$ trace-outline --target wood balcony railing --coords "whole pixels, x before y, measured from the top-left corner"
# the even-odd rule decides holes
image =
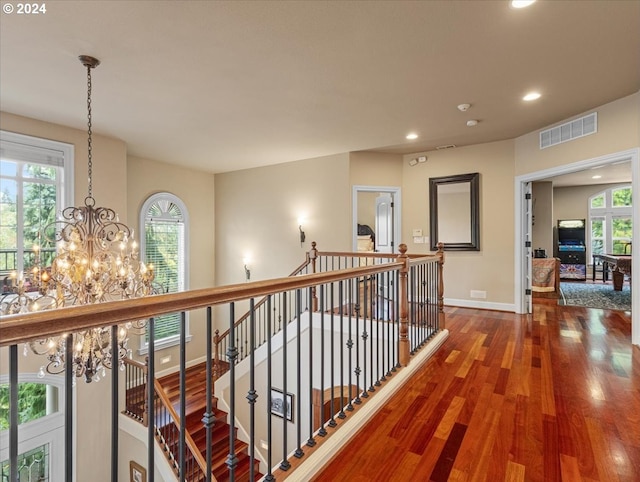
[[[9,347],[10,400],[9,454],[11,464],[16,460],[19,436],[16,409],[19,343],[59,336],[93,328],[111,326],[115,342],[119,324],[148,318],[149,348],[148,363],[132,362],[125,381],[126,388],[139,387],[124,399],[125,412],[147,426],[147,468],[156,466],[154,447],[159,435],[178,447],[175,457],[179,480],[213,480],[211,461],[189,455],[189,444],[182,414],[166,406],[156,386],[155,316],[175,312],[183,312],[180,337],[180,381],[185,383],[185,313],[204,309],[207,337],[206,378],[213,381],[214,364],[226,358],[228,372],[215,383],[227,383],[220,393],[228,407],[229,449],[226,465],[229,480],[234,480],[238,464],[232,441],[240,425],[247,434],[251,466],[258,464],[268,480],[273,480],[274,471],[290,471],[292,458],[303,459],[337,422],[375,393],[379,386],[410,361],[412,355],[444,327],[442,270],[444,261],[442,249],[435,255],[409,256],[403,244],[398,255],[318,252],[314,247],[294,276],[99,304],[8,316],[0,320],[0,345]],[[73,432],[73,373],[69,363],[65,368],[65,480],[72,482],[75,450]],[[111,370],[111,481],[118,481],[118,422],[120,393],[119,370]],[[205,410],[201,418],[209,434],[216,422],[212,411],[213,389],[207,385]],[[213,307],[226,307],[228,321],[213,318]],[[249,312],[237,319],[234,313],[239,303],[250,305]],[[205,475],[189,475],[190,459]],[[222,334],[214,338],[214,320],[217,327],[229,326]],[[148,482],[154,482],[154,470],[147,469]],[[161,404],[165,408],[160,417],[156,410]],[[75,444],[83,444],[81,431]],[[66,345],[70,359],[71,345]],[[161,430],[172,427],[166,434]],[[241,349],[244,361],[239,360]]]

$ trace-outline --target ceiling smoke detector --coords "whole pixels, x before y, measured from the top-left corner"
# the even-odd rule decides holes
[[[458,110],[459,110],[462,112],[466,112],[471,106],[471,104],[465,103],[464,103],[457,106]]]
[[[466,125],[469,127],[472,127],[477,126],[477,125],[479,121],[474,119],[473,119],[466,121]]]

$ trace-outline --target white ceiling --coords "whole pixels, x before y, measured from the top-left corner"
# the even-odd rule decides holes
[[[86,77],[77,55],[88,54],[103,61],[93,73],[93,131],[124,140],[132,155],[221,172],[359,150],[374,150],[393,153],[414,153],[447,144],[466,145],[517,137],[640,90],[640,1],[539,1],[525,10],[511,9],[507,1],[47,1],[45,15],[0,14],[0,106],[3,111],[79,128],[86,129]],[[520,97],[535,88],[544,96],[534,103],[524,103]],[[466,114],[455,109],[459,103],[473,104]],[[421,135],[415,142],[404,139],[409,130]],[[479,119],[478,127],[467,128],[467,119]]]

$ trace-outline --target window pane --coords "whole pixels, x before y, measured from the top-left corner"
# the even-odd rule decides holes
[[[21,424],[40,418],[46,415],[47,385],[38,383],[19,383],[18,388],[18,414],[19,424]],[[6,430],[9,426],[9,384],[2,384],[0,387],[0,430]]]
[[[601,218],[593,218],[591,222],[591,237],[594,238],[602,238],[604,235],[603,227],[604,225],[604,220]]]
[[[598,196],[593,198],[591,201],[591,208],[600,208],[605,206],[605,199],[604,194]]]
[[[184,239],[184,224],[175,222],[147,221],[145,225],[145,242],[147,263],[153,264],[155,276],[154,283],[160,288],[163,293],[168,293],[182,290],[184,285],[183,279]],[[180,318],[179,312],[165,315],[156,318],[155,330],[156,340],[158,340],[179,334]],[[145,340],[148,341],[148,334]]]
[[[16,204],[17,182],[13,180],[1,179],[0,182],[0,272],[9,272],[16,269],[17,237],[17,209]]]
[[[602,239],[594,239],[591,244],[592,254],[603,254],[604,252],[604,243]]]
[[[622,189],[617,189],[612,191],[612,202],[614,207],[628,207],[632,206],[632,192],[631,188],[624,188]]]
[[[0,174],[4,176],[10,176],[15,177],[17,173],[17,164],[14,162],[4,159],[3,158],[0,164]]]
[[[23,453],[18,456],[18,482],[45,482],[49,481],[49,443]],[[10,469],[9,460],[2,461],[2,482],[8,482]]]
[[[56,174],[57,168],[49,166],[36,164],[25,164],[23,168],[23,176],[27,178],[47,179],[52,180],[56,180]]]

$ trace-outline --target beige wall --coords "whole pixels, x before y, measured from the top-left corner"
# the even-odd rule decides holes
[[[349,183],[349,154],[340,154],[326,157],[220,174],[215,176],[216,262],[216,283],[222,285],[244,282],[243,257],[248,256],[251,260],[251,281],[286,276],[305,260],[305,254],[311,247],[311,242],[315,240],[320,251],[349,249],[351,242],[351,204]],[[298,219],[301,215],[306,219],[303,226],[307,241],[301,247]]]
[[[403,177],[402,169],[403,157],[400,155],[372,152],[352,152],[349,157],[350,159],[350,181],[351,185],[377,186],[386,187],[400,187],[402,183]]]
[[[594,134],[541,150],[539,146],[539,137],[540,129],[515,139],[515,175],[521,175],[576,162],[590,159],[640,146],[640,92],[631,95],[585,112],[571,118],[557,121],[554,126],[596,111],[598,116],[598,131]]]
[[[532,244],[534,249],[540,248],[545,249],[548,257],[554,256],[554,241],[553,232],[555,224],[553,212],[554,205],[553,190],[553,183],[548,181],[546,182],[536,182],[532,183],[532,196],[534,205],[533,210]]]
[[[429,244],[413,244],[411,234],[413,229],[422,229],[425,235],[429,235],[429,178],[480,172],[480,251],[446,251],[445,272],[445,299],[470,300],[470,290],[486,291],[486,302],[512,304],[514,300],[513,285],[514,258],[513,237],[514,228],[513,189],[514,167],[514,142],[510,140],[440,151],[413,154],[405,157],[403,165],[403,207],[402,211],[403,227],[402,239],[406,242],[410,253],[428,253]],[[408,165],[408,159],[425,153],[429,161],[412,167]]]

